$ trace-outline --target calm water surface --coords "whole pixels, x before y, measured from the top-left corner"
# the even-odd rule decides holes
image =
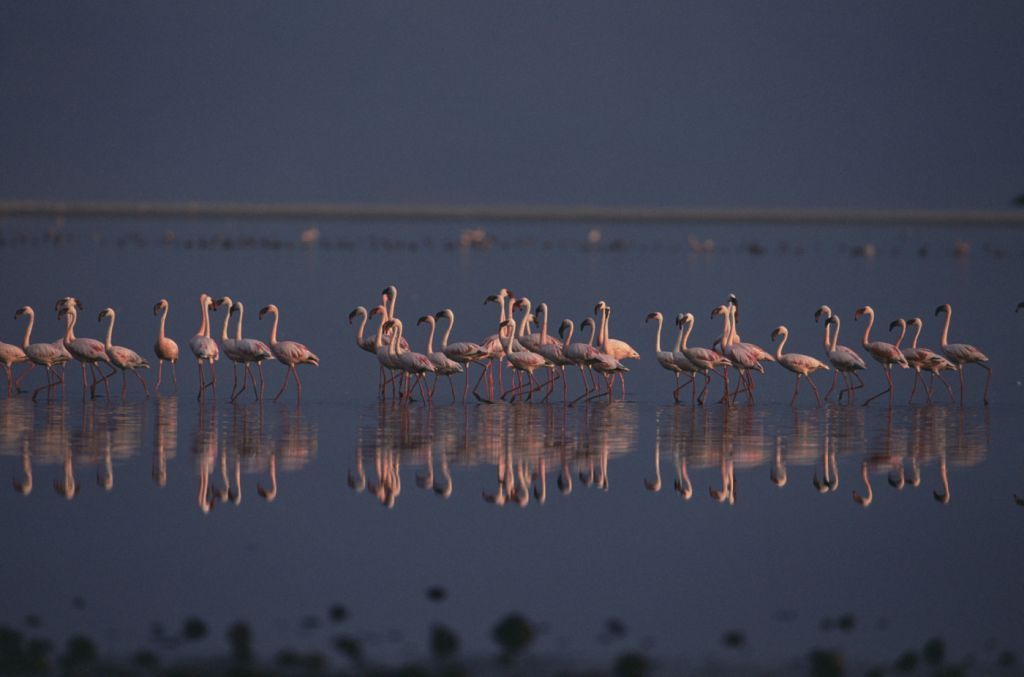
[[[2,339],[17,343],[25,327],[12,319],[17,306],[35,305],[37,338],[56,339],[61,327],[50,311],[55,298],[73,293],[86,303],[77,334],[101,336],[93,317],[107,304],[118,310],[117,342],[149,355],[157,324],[149,309],[162,296],[170,300],[169,332],[183,348],[198,324],[197,294],[229,295],[247,304],[246,335],[267,335],[255,311],[271,301],[282,308],[280,335],[305,342],[322,357],[321,369],[303,369],[304,401],[228,403],[229,367],[222,360],[217,402],[196,403],[194,365],[181,361],[178,394],[146,400],[131,382],[127,400],[82,399],[78,368],[69,369],[65,395],[33,404],[24,394],[0,405],[0,519],[7,541],[0,569],[7,584],[0,622],[20,627],[33,614],[51,639],[85,631],[110,650],[127,652],[196,614],[210,623],[214,635],[191,651],[220,652],[223,627],[240,618],[253,624],[259,652],[268,655],[282,646],[326,648],[339,630],[324,619],[331,604],[344,604],[350,614],[343,627],[383,660],[425,655],[428,624],[441,620],[459,631],[467,653],[488,653],[492,625],[513,609],[542,624],[537,652],[574,661],[601,661],[630,647],[675,661],[781,663],[815,646],[838,646],[868,660],[888,660],[938,634],[954,654],[991,663],[1001,650],[1023,651],[1024,591],[1017,582],[1024,479],[1020,429],[1023,317],[1014,315],[1024,238],[1004,230],[602,227],[599,240],[585,227],[486,226],[490,248],[459,247],[462,226],[391,225],[324,227],[313,247],[298,246],[299,229],[270,225],[65,226],[56,245],[33,223],[4,227]],[[936,304],[953,303],[951,338],[979,344],[993,363],[992,407],[981,407],[982,370],[968,374],[968,406],[951,405],[940,386],[934,405],[908,404],[910,374],[897,374],[897,404],[814,407],[809,390],[790,408],[792,376],[775,366],[759,382],[756,405],[693,407],[671,403],[671,379],[652,359],[654,326],[642,322],[650,310],[697,315],[693,343],[708,345],[722,330],[707,315],[731,291],[741,297],[743,338],[766,345],[776,324],[790,327],[789,350],[819,355],[821,334],[812,312],[828,302],[843,318],[843,343],[857,344],[853,309],[871,303],[879,315],[875,337],[896,317],[923,316],[927,345],[937,345]],[[553,318],[583,319],[601,297],[613,304],[612,330],[644,355],[630,367],[628,400],[567,408],[560,403],[454,404],[442,384],[433,407],[377,402],[375,360],[357,349],[345,318],[354,305],[371,305],[389,282],[399,285],[398,312],[415,347],[425,341],[414,319],[449,305],[458,313],[453,341],[493,334],[498,312],[482,299],[503,286],[550,305]],[[722,635],[737,629],[747,637],[739,651],[722,646]],[[605,624],[613,617],[626,623],[625,637],[608,639]],[[694,253],[688,236],[715,240],[714,252]],[[852,613],[856,631],[840,632],[827,621]],[[268,392],[277,388],[284,370],[268,363]],[[882,372],[873,365],[864,394],[881,388]],[[440,604],[424,595],[435,584],[449,591]],[[970,243],[969,254],[954,256],[957,240]]]

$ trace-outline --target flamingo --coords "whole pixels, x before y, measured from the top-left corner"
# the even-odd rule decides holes
[[[595,314],[601,314],[601,328],[599,333],[598,346],[599,350],[618,361],[626,359],[640,359],[639,353],[623,340],[609,338],[609,331],[610,319],[613,309],[601,299],[595,307]],[[624,374],[629,370],[622,368],[621,361],[618,366],[609,370],[605,365],[597,364],[593,367],[600,372],[612,374],[612,385],[616,374],[620,378],[622,396],[625,400],[625,389]]]
[[[499,380],[499,390],[503,390],[503,373],[501,367],[504,358],[503,339],[500,333],[489,336],[479,343],[491,355],[488,370],[491,370],[491,375],[488,380],[488,396],[493,398],[493,368],[496,360]],[[484,301],[484,305],[495,302],[499,307],[499,326],[509,318],[515,301],[514,294],[506,288],[502,288],[497,295],[488,296]],[[515,338],[512,345],[515,350],[523,349]],[[506,315],[505,300],[508,299],[508,313]]]
[[[793,353],[783,354],[783,348],[788,338],[788,329],[784,326],[779,326],[772,333],[772,342],[781,335],[781,339],[777,345],[775,357],[779,364],[796,375],[794,392],[790,404],[792,406],[797,396],[801,376],[805,378],[810,384],[815,394],[818,406],[822,403],[819,394],[810,374],[818,370],[829,370],[828,366],[816,359],[807,355]]]
[[[762,360],[774,361],[773,357],[761,348],[751,343],[738,341],[735,331],[735,306],[721,305],[712,310],[711,317],[723,315],[723,338],[719,346],[719,353],[727,358],[727,362],[723,363],[723,378],[725,390],[721,401],[728,401],[728,368],[730,364],[736,368],[739,375],[739,380],[732,399],[736,399],[741,385],[745,385],[749,402],[753,401],[751,370],[755,370],[764,373],[764,367],[760,364]]]
[[[853,391],[864,386],[863,381],[856,372],[868,368],[862,357],[848,347],[838,345],[838,339],[841,325],[839,317],[833,314],[826,321],[826,336],[828,332],[828,325],[833,324],[835,328],[827,354],[829,359],[837,373],[842,372],[847,386],[848,402],[852,401]],[[857,378],[859,385],[853,387],[847,374],[852,374]],[[828,400],[828,394],[824,399]]]
[[[277,401],[284,392],[290,375],[294,376],[297,388],[297,401],[301,401],[301,384],[295,367],[299,364],[310,364],[319,367],[319,358],[304,345],[294,341],[277,341],[277,331],[279,319],[279,311],[276,305],[271,304],[259,310],[259,320],[269,313],[274,315],[270,336],[269,346],[274,358],[288,367],[289,371],[287,372],[281,388],[273,400]]]
[[[563,382],[563,400],[567,400],[567,384],[565,380],[565,367],[574,364],[564,356],[563,342],[555,339],[549,335],[547,330],[548,326],[549,311],[546,303],[540,303],[537,309],[537,317],[543,315],[539,342],[535,348],[527,348],[543,357],[550,363],[560,370],[560,376]],[[553,371],[548,383],[549,387],[548,394],[544,397],[545,401],[553,391],[555,375]]]
[[[988,358],[978,349],[972,345],[966,344],[948,344],[948,331],[950,326],[952,311],[949,303],[936,307],[935,315],[945,314],[945,320],[940,343],[943,354],[956,368],[959,373],[961,387],[960,391],[961,406],[963,406],[965,397],[965,387],[963,369],[966,364],[977,364],[987,371],[986,383],[983,398],[985,406],[989,405],[988,394],[992,371],[988,364]]]
[[[678,333],[672,353],[673,360],[677,367],[688,374],[689,378],[688,382],[691,386],[692,390],[691,395],[691,401],[696,401],[696,384],[695,375],[700,371],[681,351],[684,336],[686,329],[682,322],[683,313],[678,313],[675,322],[678,329]],[[676,388],[673,394],[674,399],[679,402],[678,393],[686,384],[684,383]]]
[[[834,368],[832,384],[824,398],[826,402],[837,384],[839,375],[842,371],[847,387],[843,390],[851,397],[855,389],[863,388],[864,384],[857,371],[867,368],[862,358],[853,350],[845,346],[838,345],[838,339],[840,328],[840,321],[828,305],[821,305],[815,313],[815,322],[817,323],[822,315],[825,315],[824,332],[824,348],[826,356]],[[860,384],[851,388],[849,381],[848,374],[853,374]],[[834,337],[830,338],[830,324],[835,324]],[[836,318],[834,323],[830,320],[834,317]]]
[[[225,305],[229,310],[225,314],[220,341],[224,353],[232,363],[233,381],[231,395],[229,401],[234,401],[237,384],[237,365],[242,362],[242,355],[238,344],[235,339],[231,339],[228,334],[228,330],[231,314],[231,309],[234,302],[229,296],[224,296],[214,301],[213,308],[216,310]],[[243,383],[249,368],[245,365],[243,373]]]
[[[236,335],[234,341],[235,351],[244,367],[245,371],[242,389],[232,396],[232,400],[237,399],[246,388],[245,374],[253,382],[255,400],[261,400],[265,384],[265,379],[262,367],[262,361],[275,359],[271,349],[263,342],[256,339],[243,338],[244,305],[240,300],[230,304],[228,316],[238,313],[238,320],[236,326]],[[260,388],[256,393],[256,383],[248,367],[250,363],[256,363],[260,377]]]
[[[873,342],[869,341],[870,331],[874,322],[874,312],[871,306],[864,306],[855,312],[854,318],[856,322],[862,315],[868,315],[868,321],[862,341],[863,348],[883,367],[888,384],[887,388],[865,401],[864,406],[868,405],[874,399],[888,392],[891,407],[893,400],[893,379],[891,371],[893,364],[898,365],[904,368],[909,368],[907,361],[900,350],[892,344],[879,341]]]
[[[523,297],[515,303],[515,308],[525,308],[524,318],[520,327],[517,339],[522,348],[534,352],[538,352],[538,348],[544,344],[553,345],[561,343],[544,332],[541,334],[525,334],[524,331],[528,330],[530,317],[536,322],[537,318],[531,314],[532,305],[530,299],[526,297]],[[546,303],[540,303],[537,308],[537,316],[541,313],[543,308],[546,313],[547,307]]]
[[[926,392],[927,402],[932,403],[932,388],[924,384],[921,374],[922,369],[931,372],[933,380],[937,374],[946,388],[951,402],[954,398],[950,386],[941,376],[941,370],[955,370],[956,368],[952,363],[928,348],[918,347],[918,342],[923,326],[922,318],[916,317],[904,324],[917,328],[910,348],[900,348],[908,363],[915,370],[915,377],[914,384],[908,404],[912,402],[915,394],[918,381],[920,381]],[[895,326],[905,320],[897,320],[890,324],[890,330]]]
[[[416,382],[408,387],[402,399],[410,399],[413,387],[418,383],[425,400],[429,399],[424,391],[422,376],[427,373],[436,373],[436,368],[426,355],[402,348],[400,342],[403,332],[402,322],[397,318],[392,318],[383,324],[383,330],[394,329],[391,343],[388,348],[391,354],[391,358],[396,367],[407,374],[416,376]]]
[[[449,343],[449,339],[454,326],[455,318],[454,312],[450,308],[446,308],[435,314],[435,320],[446,318],[448,322],[448,326],[441,340],[441,352],[448,358],[464,366],[466,375],[464,388],[463,401],[466,401],[469,380],[468,365],[475,363],[482,367],[481,380],[487,371],[487,366],[481,362],[489,358],[490,352],[474,342],[457,342]],[[479,379],[475,385],[479,386]]]
[[[392,384],[392,397],[395,398],[395,390],[394,381],[397,376],[395,372],[399,367],[392,354],[389,343],[384,342],[384,331],[387,321],[387,308],[382,304],[372,309],[369,313],[370,317],[381,315],[381,321],[378,326],[375,338],[375,354],[382,369],[387,369],[391,374],[391,378],[386,381],[382,379],[380,383],[378,395],[380,399],[385,399],[387,382]]]
[[[52,367],[65,364],[71,358],[66,350],[51,343],[41,343],[31,344],[30,339],[34,324],[34,310],[29,306],[25,306],[16,310],[15,319],[25,315],[29,317],[28,324],[22,345],[22,349],[28,358],[35,364],[45,367],[47,374],[47,384],[33,391],[32,400],[35,401],[40,390],[46,388],[49,396],[51,387],[59,383],[63,386],[63,376],[55,371]]]
[[[537,389],[532,373],[538,368],[552,366],[542,355],[526,350],[513,350],[513,338],[516,328],[516,320],[508,319],[500,325],[500,329],[508,329],[504,345],[505,356],[514,370],[527,374],[532,388],[528,393],[527,399],[532,399],[532,392]],[[520,398],[522,393],[522,377],[520,373],[518,386],[514,386],[508,391],[502,394],[502,399],[510,392],[516,389]]]
[[[172,378],[175,390],[177,390],[175,365],[180,355],[179,347],[174,341],[165,335],[165,326],[170,304],[166,299],[162,299],[153,307],[153,314],[162,313],[159,328],[157,339],[154,345],[154,351],[158,359],[158,372],[155,389],[158,393],[162,378],[162,367],[164,360],[169,361],[172,372]]]
[[[356,342],[358,347],[367,352],[372,353],[376,353],[375,342],[372,338],[364,337],[365,328],[369,318],[369,314],[367,310],[364,306],[357,306],[348,316],[349,324],[352,324],[353,319],[358,316],[363,317],[357,329]]]
[[[67,326],[64,341],[64,346],[74,359],[81,363],[83,375],[83,397],[86,382],[85,371],[85,365],[89,364],[93,374],[93,381],[90,387],[91,398],[95,398],[95,390],[97,383],[97,363],[103,363],[110,364],[110,360],[106,352],[104,344],[97,340],[86,338],[75,338],[74,333],[74,327],[77,321],[77,309],[80,305],[70,304],[62,307],[58,314],[58,318],[67,317]],[[103,376],[102,380],[109,399],[109,387],[106,381],[113,372]]]
[[[563,355],[565,359],[579,367],[584,388],[584,392],[581,398],[596,389],[596,385],[592,389],[587,383],[584,368],[589,367],[600,358],[601,353],[592,345],[596,331],[596,326],[592,318],[586,318],[580,325],[581,330],[588,325],[591,329],[590,343],[571,343],[574,329],[574,322],[570,319],[564,319],[559,328],[559,335],[564,336],[563,345]]]
[[[417,325],[425,323],[429,325],[429,331],[426,356],[434,366],[436,375],[445,375],[449,381],[453,403],[456,397],[451,375],[464,372],[463,366],[445,355],[443,351],[433,352],[433,341],[436,328],[436,318],[432,315],[425,315],[417,320]],[[430,390],[432,400],[433,391],[436,386],[436,377],[434,387]]]
[[[663,325],[663,315],[659,310],[648,314],[645,320],[645,324],[651,320],[657,320],[657,332],[655,338],[655,359],[664,369],[675,375],[676,388],[672,391],[675,401],[679,402],[678,393],[681,387],[679,384],[680,374],[684,371],[676,362],[673,351],[661,351],[661,336]]]
[[[217,344],[211,337],[210,331],[209,310],[215,304],[208,294],[202,293],[199,298],[201,309],[201,323],[196,334],[190,339],[189,344],[190,349],[196,358],[198,367],[200,388],[197,396],[197,400],[203,399],[206,388],[211,387],[216,395],[216,374],[213,362],[219,360],[219,348]],[[209,383],[205,382],[203,367],[204,360],[208,363],[212,378]]]
[[[22,347],[4,342],[0,342],[0,364],[4,365],[7,381],[7,391],[8,397],[12,397],[12,389],[14,385],[13,370],[13,365],[29,361],[30,358],[27,356]]]
[[[396,286],[390,285],[382,291],[382,305],[386,308],[385,320],[395,319],[395,309],[398,291]],[[403,338],[400,346],[402,350],[408,350],[410,347],[407,341]],[[385,335],[384,340],[385,343],[390,343],[390,335]]]
[[[703,405],[710,381],[710,372],[720,376],[714,368],[719,365],[726,365],[731,362],[727,357],[707,348],[697,347],[691,348],[687,346],[689,336],[692,331],[695,321],[694,316],[690,313],[683,313],[677,320],[677,326],[686,328],[680,344],[680,351],[686,358],[705,378],[705,383],[701,394],[697,400],[698,404]]]
[[[105,350],[111,364],[122,372],[122,389],[121,393],[122,401],[125,397],[127,384],[125,371],[130,369],[143,386],[147,400],[149,397],[148,386],[137,370],[141,368],[150,369],[149,363],[134,351],[130,349],[112,344],[112,335],[116,317],[115,311],[108,307],[99,314],[98,321],[102,322],[103,318],[110,318],[104,345]]]

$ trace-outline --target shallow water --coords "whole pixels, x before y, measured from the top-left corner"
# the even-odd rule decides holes
[[[86,303],[77,334],[101,336],[92,318],[108,303],[119,311],[116,341],[148,355],[157,324],[150,307],[162,296],[171,300],[169,331],[183,348],[198,322],[195,298],[203,291],[247,302],[246,335],[266,336],[255,311],[270,301],[281,307],[281,336],[302,340],[321,356],[321,369],[302,369],[303,400],[228,403],[229,365],[220,361],[217,402],[196,403],[194,365],[178,364],[179,394],[145,400],[132,382],[127,400],[83,399],[77,367],[69,368],[64,396],[32,404],[26,396],[0,401],[0,475],[12,480],[0,494],[0,521],[8,540],[0,571],[9,584],[0,622],[13,626],[36,614],[49,638],[87,631],[113,652],[151,644],[156,622],[169,628],[196,614],[220,630],[239,618],[253,623],[258,653],[286,646],[326,648],[336,631],[321,619],[332,604],[343,603],[351,615],[343,627],[384,660],[424,655],[426,626],[440,620],[459,631],[468,654],[491,651],[490,628],[508,611],[519,610],[543,627],[536,651],[573,662],[600,661],[630,647],[677,662],[739,661],[778,665],[820,644],[884,663],[933,636],[946,637],[952,653],[990,663],[1001,650],[1023,651],[1024,593],[1016,582],[1024,477],[1016,417],[1021,410],[1021,316],[1015,316],[1023,240],[1012,230],[602,227],[598,237],[585,227],[484,225],[490,243],[460,246],[463,226],[392,225],[324,227],[313,246],[297,245],[300,229],[270,224],[74,225],[50,233],[27,222],[5,224],[3,340],[16,343],[24,328],[10,317],[25,302],[37,307],[37,335],[56,339],[61,327],[49,312],[55,298],[73,293]],[[639,348],[643,359],[630,365],[628,401],[564,407],[558,388],[549,403],[455,405],[442,382],[432,407],[377,402],[375,360],[355,347],[345,316],[356,304],[371,305],[389,282],[399,285],[398,312],[416,349],[426,339],[413,320],[448,305],[458,313],[453,340],[493,334],[497,310],[482,299],[503,286],[550,305],[553,318],[583,319],[601,297],[613,304],[612,332]],[[672,379],[651,359],[654,326],[642,322],[650,310],[695,312],[694,343],[708,345],[722,330],[707,315],[730,291],[740,295],[743,338],[767,345],[777,323],[790,327],[788,349],[819,356],[821,335],[812,312],[827,302],[843,317],[843,343],[857,345],[853,309],[868,302],[879,312],[873,339],[897,316],[923,316],[926,344],[937,345],[936,304],[953,303],[952,340],[979,344],[995,367],[989,408],[980,404],[983,371],[968,372],[968,405],[960,408],[938,386],[935,405],[906,405],[911,375],[898,372],[896,405],[816,407],[806,387],[791,408],[792,376],[775,366],[759,379],[755,405],[693,407],[671,403]],[[881,388],[881,371],[872,365],[858,399]],[[737,629],[747,638],[739,650],[722,645],[722,636]],[[715,240],[714,252],[694,253],[690,236]],[[276,391],[284,370],[268,363],[268,394]],[[607,638],[607,620],[623,619],[626,636]],[[855,632],[837,631],[832,621],[850,613]],[[221,649],[215,637],[190,649],[201,654]],[[434,584],[449,592],[440,604],[424,594]],[[970,242],[969,254],[953,255],[956,241]],[[874,256],[855,253],[870,243]]]

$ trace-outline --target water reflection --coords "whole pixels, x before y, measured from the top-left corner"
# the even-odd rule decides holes
[[[807,490],[823,497],[839,494],[841,474],[846,474],[848,495],[857,506],[870,507],[882,491],[911,492],[921,487],[943,506],[956,498],[956,475],[986,458],[990,444],[990,412],[940,405],[869,412],[861,408],[829,406],[818,409],[659,406],[649,410],[630,402],[598,402],[582,409],[524,404],[486,406],[412,407],[384,401],[361,411],[353,456],[347,466],[347,487],[391,509],[398,505],[405,478],[413,490],[447,500],[459,486],[488,506],[543,506],[555,497],[563,499],[581,491],[607,493],[615,487],[616,459],[640,448],[642,419],[653,414],[652,467],[646,464],[639,480],[650,495],[659,494],[668,483],[683,502],[702,492],[721,505],[735,505],[740,498],[737,476],[768,482],[780,491]],[[242,505],[247,476],[252,494],[270,503],[287,493],[285,475],[304,470],[316,457],[319,437],[316,422],[297,408],[250,403],[225,407],[212,403],[186,410],[174,396],[148,402],[112,403],[102,401],[33,403],[15,398],[0,404],[0,456],[10,457],[10,479],[17,494],[29,496],[43,467],[57,494],[70,501],[82,492],[82,475],[93,476],[104,493],[117,491],[117,470],[123,463],[151,451],[151,479],[159,489],[168,485],[169,469],[178,455],[179,435],[184,435],[195,468],[194,501],[200,511],[207,514],[218,504]],[[470,468],[489,470],[474,473],[471,485],[461,487]]]

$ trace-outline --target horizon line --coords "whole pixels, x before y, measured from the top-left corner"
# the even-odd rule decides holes
[[[576,205],[562,206],[553,205],[533,206],[471,204],[461,205],[374,203],[291,203],[121,201],[0,200],[0,217],[199,219],[224,219],[228,218],[341,221],[369,220],[551,222],[598,222],[683,223],[706,222],[744,224],[833,224],[1010,225],[1024,225],[1024,209],[985,210],[967,209],[744,208],[656,207]]]

